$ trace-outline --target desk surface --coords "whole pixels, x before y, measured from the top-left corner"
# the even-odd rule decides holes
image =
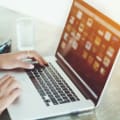
[[[60,120],[60,119],[65,120],[120,120],[120,80],[119,70],[120,66],[120,62],[118,62],[117,65],[117,67],[115,68],[110,81],[103,97],[99,107],[94,111],[92,113],[80,114],[77,117],[76,115],[72,116],[67,116],[54,118],[54,119],[52,117],[52,120]],[[60,36],[62,32],[63,26],[62,27],[51,25],[47,23],[42,22],[38,20],[36,20],[37,27],[36,37],[36,50],[45,56],[47,55],[51,55],[55,53],[55,49],[56,49],[59,42]],[[22,17],[25,16],[20,14],[9,10],[8,9],[0,8],[0,15],[2,16],[0,20],[0,40],[2,39],[6,39],[6,35],[7,36],[13,40],[13,51],[16,50],[16,36],[15,32],[16,28],[15,27],[16,19],[22,16]],[[0,119],[5,120],[9,120],[6,110],[1,117],[0,118]],[[51,120],[50,118],[49,120]],[[37,44],[38,43],[40,44]]]

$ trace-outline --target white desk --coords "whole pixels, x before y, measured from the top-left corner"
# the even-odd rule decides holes
[[[118,64],[117,62],[117,67],[114,71],[108,88],[107,89],[100,105],[93,113],[81,114],[78,116],[69,115],[69,116],[60,117],[52,119],[51,120],[90,120],[120,120],[120,74],[119,76],[120,61]],[[62,29],[62,27],[57,26],[53,26],[47,23],[41,22],[37,20],[36,22],[37,26],[36,39],[36,50],[40,52],[43,55],[50,55],[54,54],[56,48],[59,41]],[[0,39],[2,39],[8,37],[13,39],[13,46],[14,44],[13,50],[16,50],[16,40],[15,27],[16,19],[24,15],[22,15],[6,9],[0,8],[0,13],[1,17],[0,22]],[[4,116],[8,115],[5,112]],[[4,118],[0,118],[0,119],[4,120]],[[5,120],[7,120],[6,117]]]

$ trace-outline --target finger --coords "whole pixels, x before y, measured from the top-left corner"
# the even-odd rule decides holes
[[[21,88],[19,83],[15,80],[13,80],[9,85],[6,90],[6,93],[4,94],[8,95],[13,91],[16,89],[20,89]]]
[[[7,78],[9,79],[3,80],[5,81],[1,84],[0,89],[1,87],[1,92],[7,91],[6,90],[11,83],[13,82],[13,78],[11,77]]]
[[[7,96],[2,100],[1,111],[1,112],[5,110],[9,105],[13,103],[16,98],[20,95],[21,91],[20,89],[16,89],[13,91]]]
[[[47,65],[48,64],[37,52],[33,51],[28,51],[28,56],[29,58],[33,58],[37,60],[41,65]]]
[[[42,61],[43,65],[48,65],[48,62],[45,59],[43,59],[43,57],[39,56],[38,61],[41,64],[41,61]],[[42,60],[40,61],[40,60]]]
[[[4,84],[5,81],[6,83],[6,79],[7,80],[12,76],[8,74],[4,76],[0,79],[0,85],[1,87],[3,83]]]

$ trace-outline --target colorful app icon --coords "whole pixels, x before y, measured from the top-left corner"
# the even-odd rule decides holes
[[[106,73],[106,72],[105,68],[101,67],[100,69],[100,73],[103,77]]]
[[[85,27],[84,24],[81,23],[79,26],[78,30],[80,31],[78,32],[83,32]]]
[[[76,15],[77,18],[80,19],[82,18],[83,12],[79,10]]]
[[[64,40],[67,41],[68,39],[68,35],[69,37],[68,33],[65,32],[64,36]]]
[[[61,43],[61,48],[64,49],[65,49],[66,45],[66,43],[64,42]]]
[[[102,62],[102,57],[100,56],[96,56],[96,59],[101,62]],[[102,53],[101,52],[101,54],[102,54]]]
[[[88,52],[84,50],[82,54],[83,59],[87,59],[88,55]]]
[[[105,37],[105,40],[109,42],[111,38],[112,35],[108,30],[105,34],[104,39]]]
[[[89,41],[87,41],[85,45],[85,48],[88,50],[90,50],[92,46],[92,43]]]
[[[92,27],[93,23],[93,19],[89,18],[88,17],[87,24],[88,27]]]
[[[71,16],[69,20],[70,25],[71,24],[74,24],[75,21],[75,17],[73,16]]]
[[[76,35],[76,31],[74,30],[72,30],[70,34],[71,34],[72,37],[75,37]]]
[[[77,41],[78,40],[79,41],[81,37],[81,34],[78,32],[77,32],[75,37]]]
[[[99,70],[100,64],[98,61],[95,61],[93,64],[93,70],[96,72]]]
[[[98,33],[99,35],[103,37],[104,35],[104,31],[100,29],[99,28]]]
[[[96,46],[99,46],[101,43],[102,39],[98,36],[97,35],[94,42]]]
[[[88,64],[91,65],[93,63],[94,59],[94,57],[90,55],[88,58]]]
[[[105,67],[108,67],[109,66],[111,61],[110,58],[109,59],[106,55],[103,60],[103,63]]]
[[[75,51],[78,47],[78,44],[76,40],[74,40],[72,44],[72,47]]]
[[[114,55],[115,51],[115,49],[111,46],[109,46],[106,53],[109,57],[112,57]]]
[[[72,27],[69,23],[66,28],[69,33],[72,29]]]

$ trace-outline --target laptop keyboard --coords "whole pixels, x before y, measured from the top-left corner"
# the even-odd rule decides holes
[[[79,101],[79,99],[68,85],[64,80],[63,78],[57,71],[50,62],[49,65],[44,67],[40,66],[39,64],[35,64],[35,68],[32,70],[26,70],[27,73],[33,83],[38,91],[43,100],[47,106],[56,105],[66,103],[72,102]]]

